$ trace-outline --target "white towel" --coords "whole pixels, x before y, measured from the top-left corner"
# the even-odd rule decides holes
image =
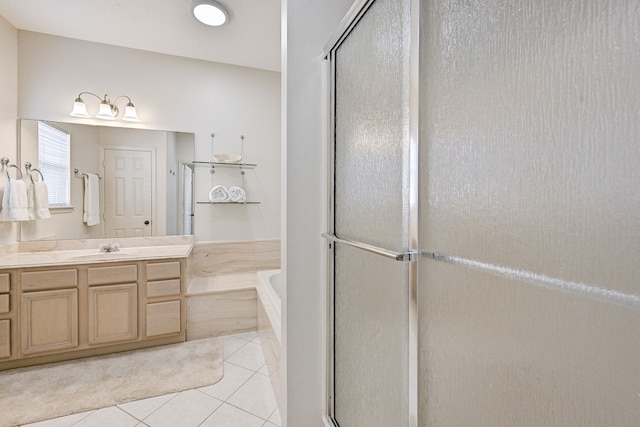
[[[229,191],[229,197],[232,202],[241,203],[245,202],[246,200],[246,194],[244,190],[240,187],[235,186],[230,188],[229,187],[228,193]]]
[[[27,190],[24,181],[20,179],[10,179],[6,181],[2,204],[2,214],[0,218],[0,221],[29,221],[28,207]]]
[[[229,194],[227,188],[222,185],[217,185],[212,188],[209,193],[209,201],[218,203],[222,202],[229,202]]]
[[[83,221],[89,226],[94,226],[100,224],[99,189],[99,179],[97,175],[88,173],[84,180],[84,204]]]
[[[33,183],[34,210],[35,212],[35,217],[39,219],[46,219],[52,217],[49,210],[48,199],[48,189],[44,181],[43,181]]]
[[[9,214],[9,210],[10,184],[11,180],[7,179],[4,188],[1,206],[0,211],[0,221],[4,222],[11,221]]]
[[[34,183],[27,180],[25,184],[27,192],[28,206],[27,210],[29,216],[29,220],[36,220],[35,209],[35,202],[34,187]]]

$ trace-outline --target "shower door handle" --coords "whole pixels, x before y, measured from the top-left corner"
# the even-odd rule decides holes
[[[333,234],[323,233],[322,236],[323,237],[330,241],[344,244],[370,252],[400,261],[415,262],[418,258],[418,251],[412,250],[405,252],[401,252],[399,253],[382,248],[367,244],[346,239],[339,238]]]

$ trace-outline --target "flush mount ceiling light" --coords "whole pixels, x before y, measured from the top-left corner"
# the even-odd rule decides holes
[[[88,112],[85,104],[81,97],[84,94],[89,94],[96,97],[101,101],[98,114],[94,117],[101,119],[108,120],[115,120],[119,114],[119,110],[116,105],[119,99],[125,98],[129,101],[126,105],[122,120],[133,122],[140,122],[136,110],[131,100],[128,96],[118,96],[112,103],[107,93],[102,98],[95,94],[90,92],[81,92],[75,100],[72,112],[71,111],[70,116],[84,118],[91,118],[91,116]]]
[[[229,17],[225,7],[216,1],[212,0],[194,0],[192,3],[192,11],[195,18],[202,23],[209,26],[220,26],[224,24],[228,21]]]

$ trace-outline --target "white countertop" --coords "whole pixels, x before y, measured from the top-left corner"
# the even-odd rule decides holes
[[[7,253],[0,255],[0,269],[14,268],[87,264],[128,261],[150,260],[176,258],[186,258],[193,248],[193,244],[184,244],[180,245],[163,245],[128,247],[121,247],[119,252],[100,253],[98,249],[81,249],[23,252]]]

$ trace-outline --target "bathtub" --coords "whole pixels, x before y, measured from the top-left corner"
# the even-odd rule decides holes
[[[257,271],[258,279],[258,286],[264,290],[265,298],[267,301],[264,302],[272,306],[277,314],[279,320],[281,317],[281,270],[276,270]]]
[[[266,270],[257,272],[257,282],[256,289],[258,298],[257,301],[257,312],[258,330],[261,345],[272,386],[279,407],[282,408],[282,402],[280,372],[281,324],[281,270]]]

